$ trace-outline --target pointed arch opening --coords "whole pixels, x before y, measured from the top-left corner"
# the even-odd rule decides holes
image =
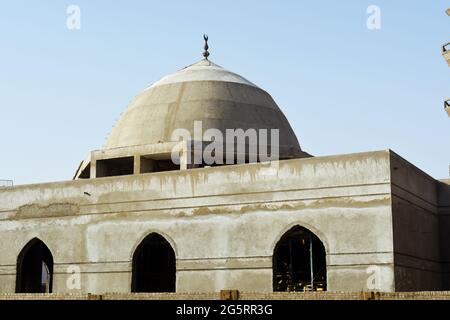
[[[327,287],[326,256],[325,247],[319,238],[309,230],[300,226],[295,226],[285,233],[281,238],[274,249],[273,260],[273,291],[279,292],[294,291],[326,291]]]
[[[163,237],[156,233],[152,233],[143,240],[136,249],[133,255],[132,268],[132,292],[175,292],[176,286],[176,260],[174,250],[168,241]]]
[[[53,277],[53,257],[48,247],[40,240],[36,238],[27,243],[20,253],[17,260],[16,281],[16,293],[52,293]]]

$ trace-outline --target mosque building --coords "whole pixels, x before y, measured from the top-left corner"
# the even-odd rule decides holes
[[[288,121],[269,93],[236,73],[227,70],[210,61],[206,37],[206,48],[202,60],[163,78],[138,94],[121,116],[111,132],[104,149],[92,151],[76,170],[73,180],[29,185],[5,186],[0,192],[0,293],[33,293],[180,292],[217,292],[225,288],[250,292],[303,291],[359,291],[374,290],[391,291],[450,290],[450,180],[436,180],[391,150],[314,157],[302,149]],[[236,140],[216,143],[216,150],[210,151],[213,140],[198,134],[199,123],[202,133],[226,134],[227,130],[234,130]],[[252,131],[269,138],[264,145],[256,146],[251,137]],[[206,154],[223,161],[209,162],[200,157]],[[71,285],[70,276],[80,274],[79,284]],[[190,137],[183,139],[173,136],[180,129]],[[261,149],[270,150],[273,157],[262,157]],[[198,153],[201,161],[193,161]]]

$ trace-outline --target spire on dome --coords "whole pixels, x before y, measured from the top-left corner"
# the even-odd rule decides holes
[[[204,50],[203,55],[206,60],[208,60],[208,58],[210,54],[208,51],[209,48],[208,43],[208,37],[205,33],[203,37],[205,42],[204,46]]]

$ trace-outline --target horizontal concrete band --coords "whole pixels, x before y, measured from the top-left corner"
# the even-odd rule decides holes
[[[442,272],[443,268],[442,262],[430,260],[422,258],[396,253],[394,258],[396,267],[400,267],[419,270],[424,271],[438,273]]]
[[[290,201],[293,202],[341,199],[352,198],[352,207],[364,206],[366,202],[370,201],[368,197],[378,197],[385,200],[390,197],[389,184],[377,184],[375,185],[325,188],[302,190],[287,190],[270,192],[237,194],[233,195],[229,195],[211,196],[203,198],[200,206],[197,197],[177,199],[149,200],[134,201],[121,203],[99,204],[80,205],[70,204],[59,204],[47,207],[32,207],[25,209],[0,213],[0,220],[11,220],[56,217],[86,215],[116,213],[127,213],[151,211],[167,211],[174,212],[178,211],[185,214],[194,214],[193,210],[204,208],[233,207],[239,210],[239,207],[251,205],[285,203]],[[312,207],[317,207],[313,204],[307,204]],[[358,198],[361,204],[357,203]]]
[[[176,260],[176,268],[178,272],[197,271],[231,270],[254,269],[272,269],[272,256],[261,256],[259,257],[232,257],[181,259]],[[336,267],[377,265],[392,264],[392,253],[377,253],[372,253],[327,254],[327,259],[328,263],[327,267]],[[54,274],[69,274],[74,266],[78,268],[81,273],[124,273],[131,272],[132,266],[131,261],[112,261],[108,262],[84,263],[54,263]],[[0,267],[0,274],[16,274],[16,265],[4,265]]]
[[[392,195],[393,199],[394,197],[402,200],[418,208],[423,210],[425,213],[433,215],[437,215],[441,213],[438,206],[430,203],[425,200],[422,199],[411,193],[404,190],[400,189],[397,187],[393,187],[393,191]]]
[[[267,257],[254,257],[232,258],[204,259],[189,259],[177,260],[177,271],[205,270],[219,270],[242,269],[272,269],[272,256]]]
[[[409,199],[420,207],[425,208],[433,212],[438,205],[437,198],[430,199],[426,199],[425,197],[403,187],[399,185],[392,181],[391,186],[392,190],[392,194],[397,195],[402,198]]]
[[[366,253],[362,252],[363,253],[347,253],[331,254],[327,255],[327,267],[334,266],[362,265],[370,265],[389,264],[393,263],[393,252],[370,252]]]

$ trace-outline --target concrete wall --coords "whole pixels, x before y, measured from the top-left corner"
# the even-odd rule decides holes
[[[443,180],[438,183],[438,192],[439,214],[439,219],[440,245],[442,265],[443,279],[443,286],[445,290],[450,289],[450,243],[449,239],[450,231],[450,180]]]
[[[391,168],[393,227],[394,235],[395,287],[397,291],[439,290],[443,289],[442,278],[440,239],[440,218],[438,214],[438,182],[393,152],[391,152]]]
[[[380,291],[394,291],[394,269],[389,152],[382,151],[349,155],[288,160],[273,164],[253,164],[209,168],[22,186],[0,190],[0,292],[14,292],[17,256],[27,242],[36,237],[44,241],[53,254],[55,264],[54,293],[78,292],[67,288],[67,268],[72,265],[80,266],[82,272],[80,293],[129,292],[131,280],[131,260],[134,250],[145,236],[152,232],[158,232],[170,242],[175,251],[177,262],[177,292],[215,292],[225,289],[266,292],[272,291],[272,256],[274,247],[283,234],[294,225],[301,225],[313,231],[324,243],[327,255],[328,287],[330,291],[356,291],[367,290],[368,267],[376,266],[380,275],[377,286]]]

